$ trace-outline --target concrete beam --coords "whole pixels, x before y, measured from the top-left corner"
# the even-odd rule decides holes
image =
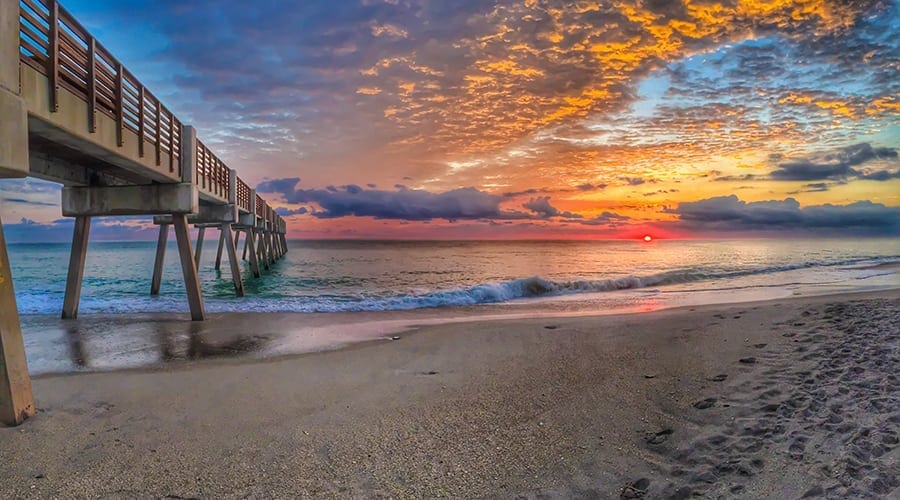
[[[27,108],[25,101],[15,94],[4,88],[0,88],[0,178],[7,177],[26,177],[29,171],[28,130]],[[7,9],[6,1],[0,9],[1,13]],[[17,62],[16,71],[18,68],[18,58]],[[18,34],[18,28],[14,31]],[[0,67],[0,71],[6,69]],[[14,7],[18,8],[17,2]],[[0,74],[0,79],[4,79]],[[5,33],[1,36],[6,37]]]
[[[188,216],[188,223],[196,225],[218,225],[224,223],[232,223],[237,220],[236,213],[236,205],[215,205],[201,204],[197,213]],[[172,215],[158,215],[153,218],[154,224],[172,224]]]
[[[78,216],[152,215],[157,214],[182,214],[197,213],[199,209],[199,198],[195,186],[188,184],[152,184],[154,185],[102,187],[67,187],[62,190],[62,214],[69,217]]]
[[[6,245],[1,222],[0,223],[0,422],[6,425],[18,425],[35,413],[35,408],[16,302]]]
[[[133,185],[136,183],[131,182],[102,170],[89,167],[59,158],[51,154],[31,148],[29,152],[30,177],[33,177],[70,186],[110,186]]]

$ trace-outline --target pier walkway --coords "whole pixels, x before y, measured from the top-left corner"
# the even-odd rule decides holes
[[[242,234],[252,273],[257,278],[287,251],[284,220],[198,138],[197,130],[182,122],[55,0],[3,0],[0,4],[0,178],[36,177],[62,184],[62,216],[76,218],[62,314],[63,320],[77,317],[92,217],[141,215],[151,216],[160,229],[153,274],[150,278],[149,294],[159,294],[169,228],[174,229],[192,320],[199,321],[205,318],[203,295],[198,276],[198,264],[206,228],[215,228],[220,232],[216,269],[220,266],[226,250],[236,295],[244,296],[237,248]],[[14,426],[35,412],[5,241],[0,222],[0,422]],[[198,228],[196,247],[192,247],[189,231],[190,224]]]

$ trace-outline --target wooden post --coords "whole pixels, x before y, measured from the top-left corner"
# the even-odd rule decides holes
[[[198,229],[198,233],[194,258],[195,258],[195,265],[199,270],[202,250],[205,234],[205,227],[201,226]]]
[[[257,252],[255,246],[255,232],[253,228],[248,228],[245,242],[249,249],[251,269],[255,278],[260,278],[261,275],[260,270]]]
[[[248,247],[252,239],[252,230],[247,228],[244,241],[243,258],[243,260],[247,260],[248,251]]]
[[[187,218],[186,214],[173,214],[173,221],[184,278],[185,286],[187,292],[191,315],[193,321],[203,321],[205,317],[205,313],[202,293],[196,265],[192,252],[189,232]]]
[[[16,302],[3,230],[0,221],[0,422],[6,425],[19,425],[27,418],[34,415],[35,408]]]
[[[240,268],[230,223],[224,223],[221,227],[221,231],[225,241],[224,241],[228,251],[228,256],[232,277],[234,284],[237,297],[244,297],[244,290]],[[221,255],[222,240],[220,240],[220,253]]]
[[[223,251],[223,247],[225,243],[226,239],[226,224],[220,225],[220,236],[218,244],[217,254],[215,264],[215,270],[220,270]],[[227,231],[230,231],[230,224],[227,224],[229,228]]]
[[[165,254],[167,243],[169,228],[169,224],[160,224],[160,231],[159,233],[157,249],[151,285],[151,295],[158,295],[160,290],[164,263]]]
[[[84,272],[84,267],[89,236],[91,218],[87,216],[78,216],[75,221],[73,238],[62,315],[62,319],[73,319],[77,318]]]

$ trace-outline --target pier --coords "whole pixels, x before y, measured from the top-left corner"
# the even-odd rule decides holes
[[[4,0],[0,5],[0,178],[34,177],[62,184],[61,207],[63,216],[76,218],[61,318],[77,318],[91,221],[96,216],[152,216],[160,231],[153,273],[149,278],[148,294],[159,294],[169,230],[174,230],[192,321],[202,321],[206,316],[198,266],[206,229],[219,230],[216,270],[227,257],[237,297],[244,294],[238,251],[243,236],[243,257],[248,259],[255,279],[287,252],[285,220],[202,142],[195,128],[182,122],[55,0]],[[6,246],[0,220],[0,422],[16,426],[35,411]],[[190,225],[198,229],[196,242],[190,241]]]

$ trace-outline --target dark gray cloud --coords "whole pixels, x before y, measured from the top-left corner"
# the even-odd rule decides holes
[[[562,212],[551,204],[549,196],[533,198],[522,205],[522,207],[536,214],[540,217],[546,218],[555,217],[560,217],[568,219],[579,219],[583,217],[582,215],[566,211]]]
[[[312,204],[311,208],[304,205],[296,209],[280,208],[276,210],[283,215],[299,215],[306,214],[325,219],[355,216],[406,221],[428,221],[436,219],[443,219],[454,222],[460,220],[543,220],[551,218],[590,225],[598,225],[624,221],[629,218],[610,212],[605,212],[598,217],[587,219],[581,214],[560,210],[552,205],[550,196],[535,197],[521,205],[526,211],[503,208],[501,204],[509,196],[492,194],[471,187],[436,193],[419,189],[399,188],[395,191],[362,188],[354,184],[323,189],[297,189],[297,178],[269,180],[258,185],[258,192],[278,195],[288,204]]]
[[[678,215],[680,224],[684,227],[702,231],[766,231],[807,230],[812,232],[859,233],[878,235],[900,235],[900,207],[890,207],[868,201],[862,201],[846,205],[834,205],[828,204],[803,207],[793,198],[777,201],[745,202],[732,195],[706,199],[695,202],[680,203],[677,208],[664,210]]]
[[[269,181],[258,186],[258,190],[263,193],[276,193],[281,195],[285,202],[292,204],[313,203],[321,207],[321,211],[315,211],[313,215],[320,218],[335,218],[348,216],[371,217],[386,219],[417,220],[445,219],[449,220],[495,218],[522,217],[518,213],[503,211],[499,207],[502,197],[471,188],[464,188],[440,193],[411,189],[399,189],[395,191],[364,189],[356,185],[343,186],[339,188],[330,186],[325,189],[296,189],[296,178]]]
[[[895,162],[898,157],[897,149],[882,147],[874,147],[869,143],[863,142],[829,152],[810,155],[778,164],[778,168],[770,173],[771,178],[776,180],[795,181],[842,180],[853,178],[860,178],[874,180],[887,180],[898,176],[898,172],[877,171],[871,172],[861,171],[856,168],[870,162],[878,160],[890,160]]]
[[[301,179],[298,177],[290,177],[292,178],[271,179],[261,182],[257,185],[256,190],[259,193],[290,193],[295,191],[296,186],[300,183]]]
[[[621,215],[608,211],[604,211],[598,216],[580,221],[581,224],[588,225],[605,225],[621,223],[631,219],[630,217]]]
[[[302,206],[295,209],[291,209],[283,207],[279,207],[275,209],[276,213],[284,217],[295,215],[304,215],[310,212],[308,208],[304,206]]]

